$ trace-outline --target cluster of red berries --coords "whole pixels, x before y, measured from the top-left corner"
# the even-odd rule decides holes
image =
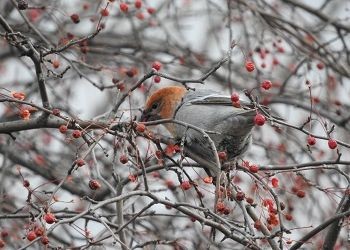
[[[231,210],[230,208],[226,206],[224,202],[220,201],[218,203],[217,201],[216,208],[217,212],[222,214],[226,215],[230,214]]]
[[[240,107],[240,103],[239,94],[235,92],[234,91],[231,95],[231,101],[233,106],[238,108]]]

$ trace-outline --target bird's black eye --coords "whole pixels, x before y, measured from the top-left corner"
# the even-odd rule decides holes
[[[152,109],[157,109],[159,104],[157,103],[159,102],[155,102],[154,104],[153,102]]]

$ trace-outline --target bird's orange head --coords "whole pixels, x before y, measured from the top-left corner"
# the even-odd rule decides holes
[[[143,113],[141,119],[142,122],[164,119],[169,119],[173,118],[175,110],[180,103],[187,90],[183,87],[173,86],[165,87],[160,89],[156,91],[147,99]]]

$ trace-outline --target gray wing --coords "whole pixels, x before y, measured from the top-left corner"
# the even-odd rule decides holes
[[[246,109],[233,107],[230,96],[225,96],[213,91],[203,90],[188,93],[183,99],[183,104],[176,110],[175,119],[195,126],[206,131],[215,144],[217,151],[221,151],[225,150],[229,153],[228,157],[232,159],[248,148],[246,147],[242,148],[241,145],[245,145],[246,141],[250,141],[249,133],[254,125],[253,118],[256,113],[255,109]],[[192,159],[191,154],[196,158],[206,162],[215,162],[214,158],[214,154],[207,137],[199,131],[179,125],[175,125],[177,136],[185,138],[185,148]],[[216,169],[210,169],[211,173]]]
[[[184,103],[195,105],[211,105],[232,106],[231,96],[221,94],[215,91],[205,90],[197,90],[195,91],[189,91],[185,96],[183,100]],[[253,108],[252,104],[248,102],[241,100],[240,101],[241,105],[244,109],[246,107]]]

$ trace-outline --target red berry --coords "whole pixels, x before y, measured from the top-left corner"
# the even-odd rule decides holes
[[[155,13],[156,9],[155,11],[155,8],[149,7],[148,9],[147,7],[147,12],[151,15]]]
[[[66,125],[60,125],[59,129],[60,133],[65,134],[66,133],[68,129]]]
[[[274,177],[273,179],[272,177],[271,183],[274,188],[277,188],[279,185],[279,180],[278,179]]]
[[[100,12],[101,16],[106,16],[104,17],[109,16],[109,10],[105,8],[103,10],[102,8]]]
[[[337,144],[336,140],[332,139],[329,139],[328,141],[328,145],[330,149],[334,149],[337,148]]]
[[[21,109],[20,112],[20,117],[25,120],[29,120],[30,116],[31,115],[29,110],[27,109]]]
[[[255,70],[255,66],[253,62],[251,61],[247,61],[245,65],[247,71],[250,72],[254,71]]]
[[[37,237],[34,231],[29,231],[27,234],[27,239],[30,241],[32,241]]]
[[[78,14],[72,14],[70,17],[74,24],[75,23],[76,24],[80,22],[80,18]]]
[[[226,215],[230,214],[231,211],[230,208],[226,207],[225,208],[223,212],[224,215]]]
[[[315,137],[314,137],[311,135],[310,134],[307,138],[307,141],[308,145],[312,146],[316,144],[316,140]]]
[[[152,172],[152,177],[157,178],[159,178],[161,176],[159,172],[157,170],[156,172]]]
[[[305,196],[305,192],[302,190],[298,190],[296,193],[296,195],[300,198],[304,198]]]
[[[254,227],[255,228],[258,230],[262,229],[261,228],[261,223],[258,219],[256,222],[255,220]]]
[[[8,231],[4,230],[2,231],[1,232],[1,237],[4,238],[8,237],[9,234]]]
[[[159,83],[161,81],[161,77],[157,75],[157,76],[154,77],[154,81],[155,83]]]
[[[266,120],[265,116],[259,113],[254,117],[254,123],[259,126],[263,126],[264,125]]]
[[[238,193],[237,191],[236,198],[238,201],[243,201],[245,197],[245,193],[240,191]]]
[[[155,154],[158,159],[161,159],[162,157],[162,151],[161,150],[157,150],[156,152],[155,150]]]
[[[128,177],[128,178],[131,182],[135,182],[137,180],[137,176],[136,176],[132,174],[131,173]]]
[[[203,181],[208,184],[211,184],[213,181],[213,177],[208,176],[204,178]]]
[[[89,184],[90,189],[95,190],[99,189],[101,186],[101,184],[96,180],[91,180],[90,179]]]
[[[255,203],[254,202],[253,198],[249,197],[246,198],[247,203],[251,204]]]
[[[80,138],[81,136],[81,131],[79,130],[74,130],[72,134],[73,137],[76,138]]]
[[[319,70],[322,70],[324,68],[324,64],[322,62],[318,62],[320,63],[316,63],[318,64],[316,65]]]
[[[239,108],[241,107],[240,102],[241,101],[236,101],[238,102],[232,102],[232,104],[234,107]]]
[[[165,183],[168,189],[169,188],[170,190],[174,190],[176,188],[173,181],[169,179],[168,178],[165,182]]]
[[[54,59],[52,62],[52,66],[56,69],[60,67],[60,61],[58,59]]]
[[[255,165],[250,165],[249,167],[249,171],[253,173],[257,173],[259,170],[259,166]]]
[[[121,155],[119,160],[122,164],[126,164],[128,161],[128,157],[125,155]]]
[[[54,109],[52,109],[52,114],[56,116],[60,116],[60,110],[56,108]]]
[[[226,161],[227,159],[227,153],[224,151],[220,151],[222,152],[218,152],[218,156],[221,161]]]
[[[45,235],[46,236],[42,236],[41,238],[41,242],[44,246],[45,245],[49,244],[49,238]]]
[[[143,13],[142,12],[138,12],[137,14],[136,12],[136,17],[140,20],[144,20],[145,17]]]
[[[138,133],[143,133],[145,131],[146,127],[143,123],[138,123],[136,127],[136,131],[140,132]]]
[[[1,248],[5,247],[5,243],[1,238],[0,240],[0,248]]]
[[[239,102],[239,94],[235,92],[234,91],[231,95],[231,100],[233,103],[238,102]]]
[[[124,3],[120,3],[120,10],[125,13],[128,12],[128,4]]]
[[[81,167],[85,165],[85,163],[84,159],[80,158],[75,161],[75,163],[79,166],[77,167]]]
[[[25,98],[25,93],[21,92],[13,92],[11,93],[13,97],[19,100],[24,100]]]
[[[224,203],[222,202],[217,202],[216,207],[217,211],[220,212],[224,212],[226,207]]]
[[[125,84],[123,83],[118,83],[117,86],[118,90],[122,91],[125,90]]]
[[[286,220],[291,221],[293,218],[293,216],[289,214],[286,214],[285,216]]]
[[[270,89],[272,86],[272,85],[271,81],[267,80],[266,80],[262,82],[261,87],[266,90]]]
[[[44,229],[43,227],[36,227],[34,231],[37,237],[38,236],[39,237],[43,235],[45,230]]]
[[[184,181],[181,183],[181,187],[183,190],[187,190],[191,188],[191,185],[189,181]]]
[[[156,70],[157,71],[159,71],[161,69],[162,65],[159,61],[154,61],[152,64],[152,68]]]
[[[44,216],[44,220],[47,222],[45,223],[52,224],[57,221],[56,220],[56,219],[54,214],[50,213],[46,213]]]
[[[131,70],[127,70],[126,73],[126,75],[131,78],[134,77],[135,73],[135,71],[134,71],[130,69]]]
[[[29,187],[30,186],[30,182],[29,181],[25,179],[24,181],[23,179],[23,186],[25,187]]]
[[[282,47],[278,47],[277,51],[278,49],[278,52],[283,53],[285,52],[285,49]]]
[[[134,2],[135,8],[140,9],[142,6],[142,1],[140,0],[135,0],[135,4]]]

